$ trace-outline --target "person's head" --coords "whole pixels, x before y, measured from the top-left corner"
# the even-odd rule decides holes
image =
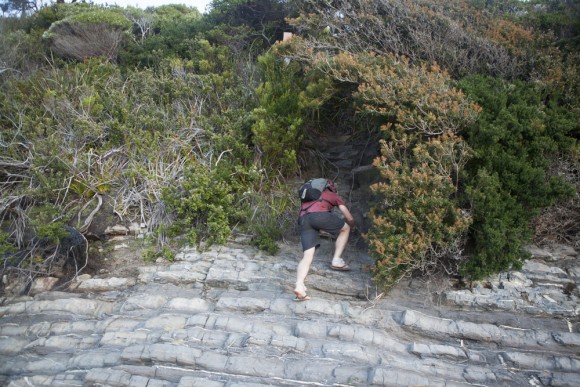
[[[327,179],[326,184],[326,188],[332,192],[336,193],[337,192],[336,187],[333,181],[329,179]]]

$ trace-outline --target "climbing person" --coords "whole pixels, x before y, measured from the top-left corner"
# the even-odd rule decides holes
[[[347,271],[351,270],[342,257],[344,251],[348,241],[350,232],[355,230],[354,218],[342,199],[337,193],[336,186],[331,180],[321,179],[314,179],[304,184],[299,191],[302,201],[298,221],[303,252],[303,256],[297,267],[297,276],[294,291],[296,301],[302,301],[311,299],[306,293],[307,289],[304,283],[314,257],[315,251],[320,245],[318,238],[320,233],[326,233],[336,237],[334,254],[330,265],[331,269],[339,271]],[[313,196],[309,195],[310,186],[315,186],[317,182],[321,184],[316,189],[320,190]],[[331,211],[335,206],[342,212],[344,219]],[[310,184],[308,190],[304,187]],[[308,200],[318,196],[318,199]]]

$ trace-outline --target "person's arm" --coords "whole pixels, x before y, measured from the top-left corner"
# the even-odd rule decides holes
[[[355,223],[354,218],[347,207],[346,206],[341,204],[341,205],[338,206],[339,209],[345,218],[346,223],[352,228],[356,227],[355,226]]]

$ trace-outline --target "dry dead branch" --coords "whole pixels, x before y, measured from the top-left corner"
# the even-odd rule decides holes
[[[97,204],[96,206],[91,212],[85,220],[83,224],[79,229],[79,232],[82,234],[86,233],[88,230],[96,213],[99,211],[103,203],[103,199],[101,194],[97,194],[88,202],[83,207],[79,213],[79,218],[78,222],[80,225],[80,216],[83,210],[91,203],[93,199],[97,198]]]

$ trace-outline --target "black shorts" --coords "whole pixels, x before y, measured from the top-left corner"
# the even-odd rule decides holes
[[[308,213],[302,216],[299,220],[301,241],[303,250],[303,252],[313,247],[319,247],[318,239],[319,231],[323,230],[335,236],[337,235],[344,226],[345,220],[341,218],[337,215],[331,212],[316,212],[314,213]]]

